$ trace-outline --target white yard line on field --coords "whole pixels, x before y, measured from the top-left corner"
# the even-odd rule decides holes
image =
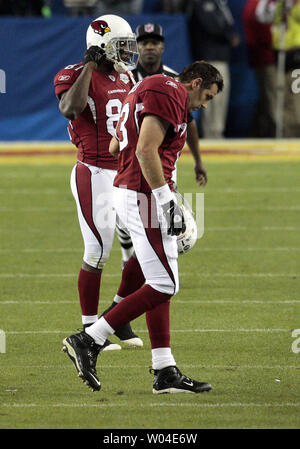
[[[254,206],[256,207],[248,206],[215,206],[217,207],[209,206],[205,206],[205,211],[217,211],[215,212],[224,211],[259,211],[263,212],[270,211],[274,212],[275,211],[298,211],[300,210],[300,206],[298,205],[296,206],[264,206],[260,207]]]
[[[300,247],[214,247],[202,247],[200,252],[252,252],[258,251],[266,252],[264,251],[275,252],[279,252],[300,251]],[[37,248],[11,249],[0,249],[0,253],[14,254],[17,253],[72,253],[83,252],[83,249],[75,248],[49,248],[43,249]],[[120,248],[112,248],[111,252],[120,252]]]
[[[265,247],[249,247],[221,248],[218,247],[214,248],[205,248],[205,247],[198,248],[200,252],[244,252],[242,251],[249,252],[256,252],[254,251],[260,252],[258,251],[267,252],[265,251],[272,252],[279,252],[300,251],[300,248],[294,247],[275,247],[271,248]]]
[[[292,407],[296,408],[300,407],[300,402],[264,403],[245,403],[241,402],[229,403],[201,403],[193,401],[192,403],[185,402],[183,403],[178,402],[172,403],[159,402],[147,404],[139,404],[137,403],[131,404],[127,402],[109,403],[105,402],[104,404],[99,403],[95,404],[89,403],[46,403],[42,404],[30,403],[11,403],[13,404],[5,403],[0,405],[0,407],[13,408],[109,408],[119,407],[132,408],[140,408],[145,409],[148,407],[181,407],[204,408],[230,407],[231,408],[251,408],[260,407],[275,408]]]
[[[19,195],[17,196],[26,195],[50,195],[57,194],[61,195],[62,194],[67,194],[69,197],[69,192],[62,188],[63,189],[10,189],[0,189],[0,195],[6,195],[4,196],[11,195]]]
[[[283,232],[292,231],[300,231],[300,226],[255,226],[257,227],[251,226],[228,226],[224,227],[224,226],[217,227],[211,226],[212,227],[205,225],[205,233],[209,231],[210,232],[226,232],[233,231],[237,232],[238,231],[242,232],[247,231],[247,232],[258,231],[285,231]],[[30,228],[26,229],[26,233],[41,233],[44,231],[39,228]],[[9,228],[0,228],[0,232],[7,232],[11,233],[13,229]],[[14,230],[14,232],[21,232],[25,233],[23,228],[21,229]],[[48,209],[49,213],[51,211]]]
[[[227,370],[240,370],[257,369],[284,370],[299,370],[299,365],[217,365],[195,364],[187,364],[183,363],[180,365],[184,368],[200,369]],[[17,368],[24,369],[24,368],[33,369],[39,368],[40,369],[58,369],[58,365],[57,364],[53,365],[31,365],[33,364],[27,365],[20,364],[18,365],[10,365],[6,366],[6,369],[13,369]],[[109,364],[103,363],[102,359],[101,369],[123,369],[125,365]],[[126,364],[126,369],[145,369],[149,368],[149,364]],[[62,369],[73,369],[73,366],[69,364],[59,364],[59,370]]]
[[[199,300],[187,299],[181,300],[174,298],[173,302],[177,304],[220,304],[224,305],[229,304],[229,305],[236,304],[234,305],[255,304],[272,305],[276,304],[285,305],[296,305],[300,304],[300,300]],[[46,305],[69,304],[77,304],[77,298],[72,300],[23,300],[6,300],[0,301],[0,306],[3,305],[19,304],[20,305]],[[100,299],[102,304],[110,303],[110,300],[104,300]]]
[[[289,211],[300,211],[300,206],[268,206],[262,207],[240,206],[218,206],[214,207],[210,206],[205,206],[205,211],[215,212],[232,211],[230,212],[241,211],[259,211],[263,212],[270,211],[274,212]],[[75,212],[75,208],[71,207],[63,207],[61,208],[57,207],[53,208],[45,207],[22,207],[18,208],[18,212],[26,213],[41,212],[47,212],[45,213],[54,212]],[[2,207],[0,209],[0,213],[16,213],[16,208]]]
[[[170,333],[210,333],[208,332],[215,333],[282,333],[291,332],[291,329],[275,328],[254,328],[250,329],[240,328],[234,329],[172,329]],[[70,330],[25,330],[21,331],[6,331],[6,335],[25,335],[48,334],[67,334],[73,332]],[[148,330],[144,329],[140,329],[135,331],[138,333],[148,333]]]
[[[212,277],[246,278],[262,278],[267,277],[274,278],[278,277],[289,278],[296,278],[300,277],[300,273],[203,273],[199,272],[197,275],[200,279],[201,277],[208,278]],[[78,273],[37,273],[39,274],[31,273],[0,273],[0,278],[10,278],[14,279],[19,278],[69,278],[78,276]],[[110,273],[104,274],[108,278],[113,278],[121,276],[121,272],[119,273]],[[179,274],[182,277],[194,276],[193,272],[184,272]]]
[[[27,172],[23,170],[21,175],[17,172],[10,172],[8,171],[1,173],[1,178],[16,179],[20,179],[21,176],[23,178],[21,179],[27,178],[32,179],[32,173],[31,171],[27,171]],[[39,172],[38,176],[40,180],[45,178],[50,179],[54,178],[54,179],[58,178],[65,182],[65,180],[69,181],[69,175],[65,173],[62,174],[53,172],[53,173],[46,171],[45,172],[39,171]],[[247,177],[250,174],[246,173]]]
[[[30,213],[35,212],[47,212],[45,213],[52,212],[75,212],[75,209],[72,207],[62,207],[64,208],[54,207],[24,207],[18,208],[16,211],[16,208],[2,207],[0,209],[1,214],[2,213],[7,212],[12,213],[21,212],[26,213],[26,212]]]
[[[297,231],[297,233],[300,229],[300,227],[290,226],[266,226],[256,227],[238,226],[216,227],[211,227],[206,225],[205,228],[205,232],[210,231],[216,232],[217,231],[225,232],[226,231]]]
[[[294,187],[267,187],[247,188],[249,187],[241,188],[233,188],[223,187],[217,188],[207,188],[203,193],[207,194],[214,193],[222,193],[226,194],[245,193],[249,194],[254,193],[291,193],[289,192],[300,193],[300,187],[292,186]],[[2,188],[0,191],[0,195],[19,195],[32,195],[57,194],[61,195],[63,193],[69,195],[69,191],[63,188],[59,189],[41,189],[39,190],[27,188],[25,189],[6,189]],[[194,189],[192,193],[197,193]]]
[[[225,187],[223,188],[209,188],[209,187],[202,193],[225,193],[229,194],[234,193],[279,193],[298,192],[300,192],[300,187],[292,186],[294,187],[263,187],[251,188],[253,187],[237,188],[234,187],[230,188]]]

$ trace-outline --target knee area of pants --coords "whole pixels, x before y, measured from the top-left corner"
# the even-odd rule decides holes
[[[99,269],[103,269],[106,264],[107,260],[107,258],[99,257],[99,254],[95,255],[96,254],[85,254],[83,259],[85,263],[94,268]]]
[[[176,283],[175,287],[173,283],[165,284],[161,284],[150,282],[148,282],[148,286],[149,284],[153,289],[171,296],[173,296],[177,294],[179,290],[179,285],[177,284]]]

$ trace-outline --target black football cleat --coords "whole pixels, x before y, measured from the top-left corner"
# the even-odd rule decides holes
[[[211,391],[212,387],[209,383],[203,382],[199,382],[188,377],[182,374],[179,369],[175,366],[170,366],[160,370],[156,370],[150,369],[150,372],[154,374],[153,389],[153,394],[174,393],[199,393]]]
[[[67,354],[72,361],[78,373],[78,376],[94,391],[99,391],[101,388],[101,384],[97,376],[96,365],[98,355],[102,348],[102,346],[96,344],[92,337],[83,332],[69,336],[62,341],[63,346],[62,350],[67,353]]]
[[[120,345],[116,343],[112,343],[111,341],[107,339],[104,344],[102,348],[100,349],[103,351],[117,350],[121,350],[122,349]],[[85,324],[83,325],[83,329],[84,331],[94,323],[88,323],[90,324]]]
[[[142,339],[137,336],[133,331],[129,322],[122,327],[115,331],[114,335],[116,335],[120,340],[120,341],[128,346],[133,347],[143,347],[143,343]],[[108,312],[114,308],[117,304],[118,303],[114,302],[100,315],[103,316]],[[105,350],[109,350],[110,349],[109,345]],[[116,349],[121,349],[121,347],[117,348],[113,348]],[[113,343],[108,342],[111,344]]]
[[[129,322],[122,327],[115,331],[115,335],[120,339],[120,341],[129,346],[134,347],[143,347],[143,343],[142,339],[137,336],[133,331]]]

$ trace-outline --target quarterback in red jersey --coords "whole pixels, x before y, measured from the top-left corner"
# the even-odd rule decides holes
[[[175,169],[175,164],[180,152],[185,145],[187,125],[187,92],[181,83],[168,76],[159,74],[147,78],[141,83],[134,88],[128,96],[123,106],[117,129],[117,137],[120,145],[119,166],[118,173],[114,182],[114,186],[124,186],[128,189],[140,192],[151,192],[151,188],[146,181],[142,173],[139,162],[135,154],[141,126],[143,119],[146,115],[153,115],[158,116],[167,121],[171,125],[158,151],[163,169],[165,178],[171,189],[173,189],[172,173]]]
[[[94,390],[100,390],[101,385],[97,376],[96,363],[97,356],[109,335],[126,323],[145,313],[152,351],[152,367],[154,375],[153,393],[198,393],[211,390],[211,385],[206,382],[200,382],[183,375],[177,367],[170,346],[169,311],[171,297],[177,293],[179,288],[178,259],[176,236],[185,231],[185,220],[181,209],[176,203],[176,198],[172,190],[171,176],[175,166],[175,162],[185,142],[187,113],[206,106],[223,87],[223,80],[217,69],[204,61],[197,61],[184,69],[178,76],[178,81],[168,76],[158,75],[146,78],[133,88],[124,102],[117,127],[117,136],[112,139],[110,146],[110,152],[118,157],[118,173],[114,183],[114,202],[118,216],[129,231],[140,267],[145,280],[144,285],[124,298],[120,303],[83,332],[69,336],[63,340],[63,346],[77,369],[79,375]]]
[[[77,162],[71,174],[71,187],[77,206],[78,217],[84,242],[84,252],[83,261],[78,280],[78,287],[84,330],[98,319],[98,306],[102,271],[109,257],[114,237],[116,214],[108,197],[112,195],[113,183],[117,167],[117,161],[109,152],[109,143],[115,131],[123,101],[133,84],[130,69],[134,67],[138,56],[136,38],[129,25],[123,18],[113,15],[105,15],[94,20],[88,28],[86,36],[87,48],[84,57],[84,62],[67,66],[56,75],[54,81],[56,94],[59,100],[59,108],[62,114],[69,119],[68,129],[71,140],[77,148]],[[133,333],[129,322],[125,326],[117,330],[116,335],[125,343],[132,346],[142,346],[144,342]],[[110,309],[127,294],[126,290],[115,297],[118,299],[111,304]],[[104,349],[121,349],[120,345],[114,345],[107,341]]]
[[[165,39],[162,26],[158,24],[151,23],[147,23],[138,26],[136,29],[136,34],[139,54],[139,58],[137,66],[132,72],[137,82],[149,76],[157,74],[162,74],[170,76],[173,78],[179,74],[172,69],[162,63],[162,57],[165,47],[164,43]],[[202,161],[201,152],[199,146],[199,138],[196,121],[189,112],[187,122],[187,137],[186,142],[194,160],[194,170],[196,181],[200,185],[204,187],[207,182],[207,174],[206,169]],[[122,261],[123,266],[128,261],[133,252],[133,246],[130,237],[124,228],[121,229],[117,221],[116,232],[121,245]],[[191,226],[188,226],[186,233],[181,235],[177,241],[178,245],[178,249],[182,255],[182,247],[189,248],[182,243],[190,239],[190,230],[194,228],[192,220],[188,220]],[[176,185],[177,182],[177,169],[173,173],[173,180]]]

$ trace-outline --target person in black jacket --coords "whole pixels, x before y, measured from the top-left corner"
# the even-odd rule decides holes
[[[218,139],[224,136],[230,89],[230,82],[229,65],[232,47],[239,46],[239,37],[234,28],[234,20],[230,11],[227,5],[227,0],[190,0],[186,9],[190,31],[192,55],[194,60],[204,60],[209,62],[215,66],[223,76],[224,82],[224,89],[213,104],[210,104],[206,111],[202,112],[201,117],[202,130],[204,138]]]

